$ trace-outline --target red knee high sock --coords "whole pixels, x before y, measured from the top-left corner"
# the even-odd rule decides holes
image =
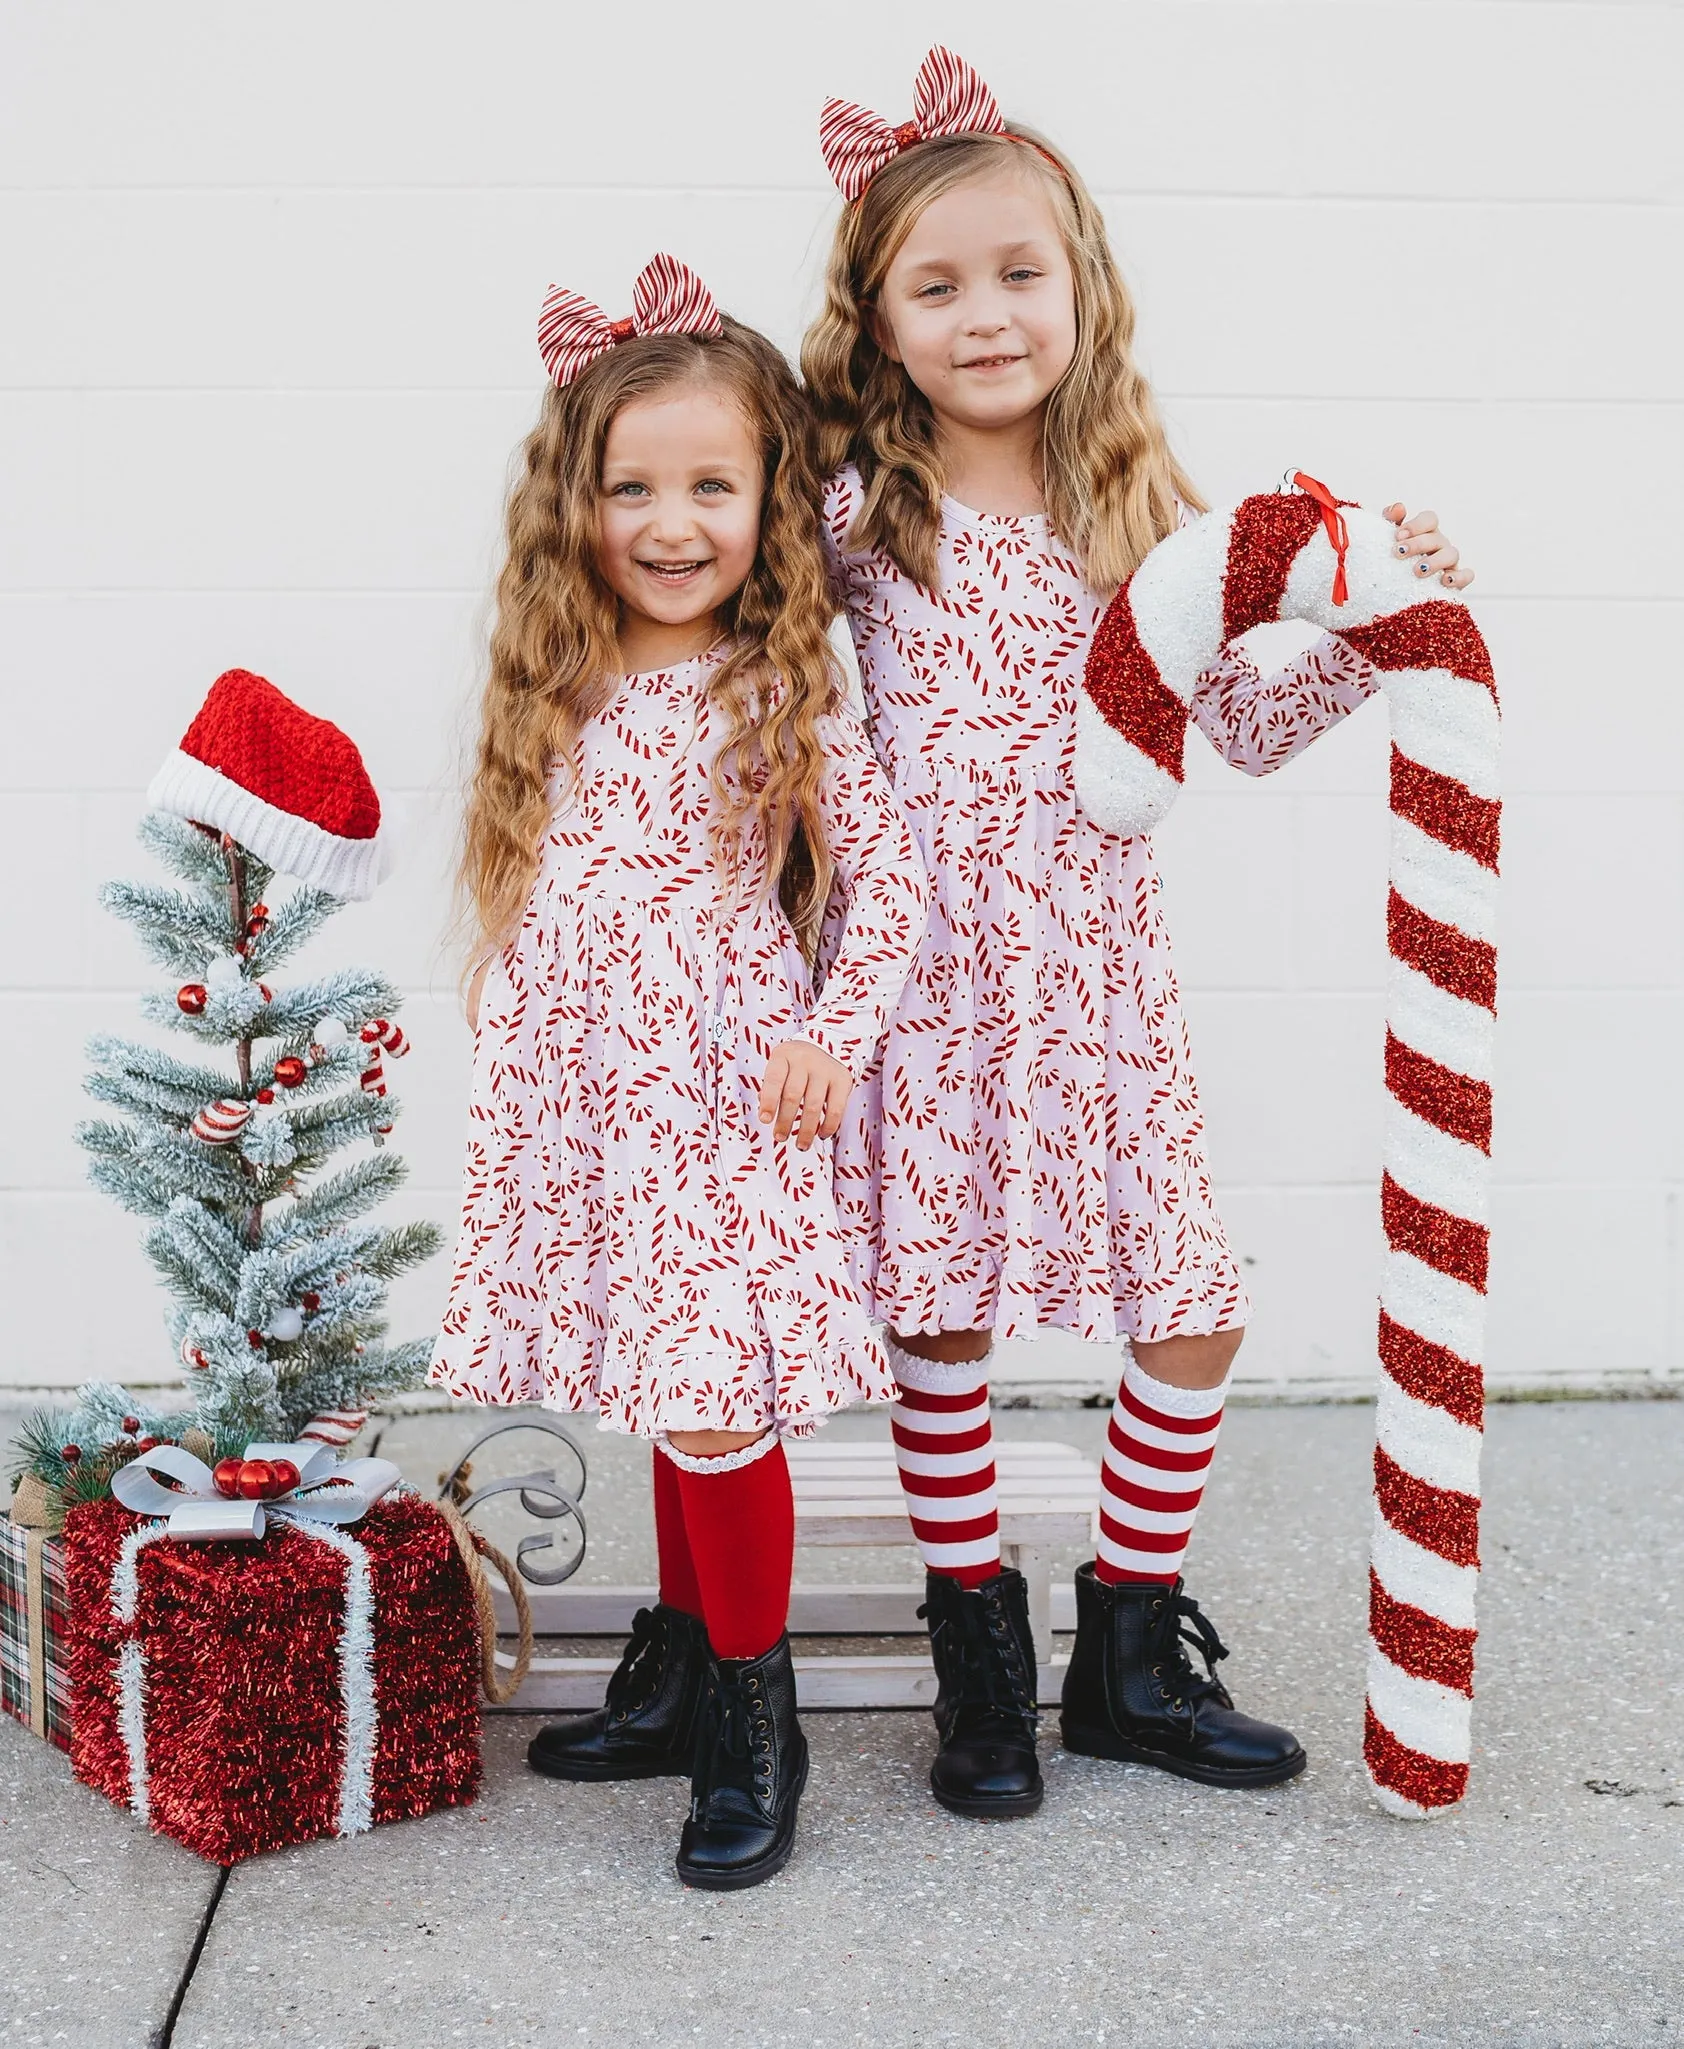
[[[685,1526],[677,1466],[657,1446],[652,1452],[654,1515],[658,1557],[660,1602],[698,1619],[703,1617],[702,1598]]]
[[[674,1470],[708,1638],[717,1657],[733,1659],[757,1658],[776,1643],[786,1627],[793,1567],[794,1521],[791,1482],[782,1444],[773,1436],[753,1445],[746,1463],[741,1452],[709,1460],[661,1454]]]
[[[1102,1472],[1100,1526],[1095,1571],[1099,1581],[1172,1584],[1179,1577],[1220,1427],[1227,1382],[1209,1390],[1186,1390],[1153,1380],[1131,1359],[1127,1364],[1114,1404]]]

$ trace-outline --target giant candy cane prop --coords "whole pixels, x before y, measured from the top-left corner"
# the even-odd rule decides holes
[[[1457,1803],[1466,1789],[1470,1743],[1482,1416],[1498,841],[1498,707],[1489,653],[1467,609],[1443,588],[1428,590],[1395,551],[1395,530],[1380,515],[1342,506],[1300,472],[1291,491],[1253,497],[1204,517],[1159,544],[1116,597],[1095,635],[1078,712],[1076,787],[1082,806],[1103,829],[1134,835],[1154,828],[1178,794],[1194,683],[1231,642],[1261,622],[1298,619],[1332,631],[1379,675],[1391,710],[1391,885],[1387,914],[1390,966],[1385,1071],[1389,1102],[1381,1196],[1388,1251],[1380,1295],[1378,1408],[1365,1759],[1377,1797],[1394,1813],[1421,1818]]]

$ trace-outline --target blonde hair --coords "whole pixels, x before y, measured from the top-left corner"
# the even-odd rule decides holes
[[[768,871],[802,946],[811,955],[834,874],[818,800],[827,765],[819,722],[839,704],[842,679],[826,633],[835,614],[819,534],[820,483],[807,404],[784,357],[764,337],[726,317],[720,336],[643,337],[618,345],[565,387],[547,389],[507,509],[508,558],[498,580],[477,758],[469,789],[459,882],[470,922],[477,927],[481,950],[512,939],[529,897],[552,807],[546,779],[556,756],[576,776],[583,727],[613,700],[620,670],[617,600],[596,569],[604,446],[613,420],[626,405],[687,384],[722,389],[737,403],[763,452],[761,537],[752,571],[721,613],[729,650],[708,677],[708,697],[728,722],[712,775],[720,801],[714,851],[729,873],[751,826],[762,834]]]
[[[1042,444],[1043,486],[1050,526],[1079,559],[1088,586],[1105,595],[1121,584],[1155,543],[1177,527],[1179,501],[1201,511],[1203,503],[1170,451],[1149,385],[1132,358],[1135,311],[1110,249],[1100,212],[1076,173],[1049,143],[1014,123],[1005,135],[965,135],[933,139],[905,150],[882,169],[839,221],[827,270],[825,307],[804,338],[801,368],[817,413],[820,459],[828,474],[850,458],[859,467],[865,495],[849,546],[887,554],[906,576],[929,589],[936,587],[943,480],[933,413],[903,367],[878,347],[868,320],[891,264],[919,215],[934,199],[961,184],[1001,171],[1038,179],[1050,196],[1073,271],[1077,337],[1073,361],[1047,401]]]

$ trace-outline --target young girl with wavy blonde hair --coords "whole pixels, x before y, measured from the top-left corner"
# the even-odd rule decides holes
[[[1001,1570],[986,1362],[993,1341],[1051,1326],[1131,1346],[1105,1457],[1098,1557],[1077,1574],[1078,1635],[1064,1694],[1064,1745],[1222,1785],[1268,1785],[1302,1770],[1305,1755],[1290,1733],[1238,1714],[1213,1671],[1224,1650],[1179,1575],[1249,1304],[1208,1185],[1197,1099],[1149,840],[1108,836],[1078,810],[1073,785],[1075,706],[1087,647],[1108,595],[1200,499],[1174,459],[1131,347],[1134,317],[1096,206],[1067,159],[1042,137],[1004,121],[989,89],[960,58],[936,48],[918,75],[912,120],[897,126],[841,100],[825,106],[820,144],[846,203],[801,366],[819,417],[828,534],[859,658],[874,738],[930,869],[935,897],[927,936],[876,1066],[852,1099],[837,1149],[839,1211],[862,1248],[855,1274],[882,1321],[902,1394],[893,1429],[909,1511],[924,1558],[938,1690],[935,1797],[961,1814],[1026,1814],[1039,1804],[1033,1656],[1021,1577]],[[1238,767],[1274,768],[1362,696],[1321,647],[1268,684],[1243,660],[1202,679],[1193,708],[1206,735]],[[1393,507],[1401,551],[1450,583],[1468,581],[1432,517]],[[1184,1644],[1203,1650],[1208,1674],[1195,1674]]]
[[[793,374],[770,342],[719,313],[699,279],[666,256],[639,276],[633,315],[620,322],[552,287],[539,328],[552,383],[513,490],[463,871],[489,956],[470,989],[476,1032],[462,1231],[431,1379],[470,1400],[600,1411],[600,1425],[653,1439],[660,1602],[640,1615],[602,1712],[542,1730],[529,1751],[533,1768],[567,1780],[693,1775],[677,1868],[690,1885],[727,1889],[759,1882],[788,1861],[806,1766],[786,1634],[794,1515],[782,1443],[846,1404],[893,1399],[895,1384],[848,1273],[832,1195],[829,1142],[910,969],[927,896],[920,862],[864,735],[844,706],[827,631],[835,610],[820,544],[810,420]],[[828,974],[816,995],[808,966],[826,918]]]

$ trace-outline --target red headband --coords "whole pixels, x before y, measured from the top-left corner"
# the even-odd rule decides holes
[[[927,53],[915,80],[912,119],[893,128],[880,116],[852,102],[831,98],[825,103],[820,120],[820,147],[833,180],[847,201],[858,200],[879,171],[903,151],[925,141],[962,134],[995,135],[1022,142],[1038,151],[1063,176],[1063,167],[1047,151],[1008,130],[991,90],[964,59],[940,45]]]
[[[665,253],[655,255],[635,280],[633,314],[612,323],[597,305],[552,283],[541,307],[538,334],[540,352],[553,383],[564,388],[595,360],[624,341],[643,336],[687,334],[714,337],[723,332],[720,315],[710,292],[700,278],[680,261]]]

